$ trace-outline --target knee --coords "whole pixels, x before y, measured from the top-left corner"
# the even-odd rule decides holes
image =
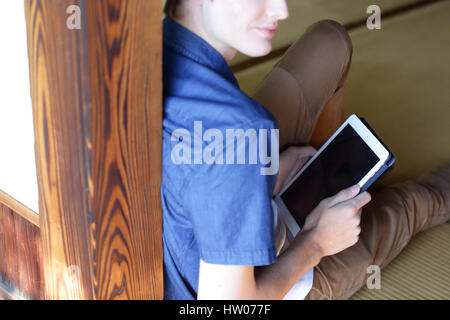
[[[307,31],[315,33],[319,35],[321,39],[326,39],[322,43],[330,48],[326,48],[331,52],[337,57],[342,57],[343,61],[342,62],[347,68],[351,62],[353,51],[353,47],[351,39],[346,29],[340,23],[330,19],[325,19],[327,20],[322,20],[315,23],[310,26]]]

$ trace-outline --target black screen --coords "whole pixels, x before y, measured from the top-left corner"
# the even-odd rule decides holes
[[[306,217],[319,203],[323,199],[334,195],[340,191],[357,183],[369,172],[380,159],[376,155],[360,137],[350,125],[346,125],[343,129],[312,163],[311,163],[290,187],[285,191],[281,197],[283,201],[297,222],[300,227],[303,227]]]

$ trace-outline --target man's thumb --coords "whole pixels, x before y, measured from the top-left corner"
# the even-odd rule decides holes
[[[354,198],[359,193],[360,189],[359,185],[357,184],[356,184],[348,188],[344,189],[339,192],[334,196],[330,197],[328,203],[330,207],[331,207],[341,202]]]

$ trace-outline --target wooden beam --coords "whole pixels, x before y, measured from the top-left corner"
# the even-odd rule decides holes
[[[21,216],[25,219],[33,224],[38,227],[40,226],[39,217],[39,215],[34,211],[15,199],[4,192],[0,190],[0,203],[9,208]]]
[[[43,276],[41,243],[39,227],[31,223],[12,209],[0,203],[0,287],[7,291],[12,296],[22,299],[42,299],[44,285]]]
[[[35,146],[39,192],[41,233],[45,278],[45,294],[47,299],[161,299],[163,295],[162,262],[162,225],[160,192],[161,176],[162,98],[162,38],[161,2],[144,0],[25,0],[28,38],[31,90],[35,131]],[[80,29],[68,29],[67,20],[81,18]],[[67,9],[74,4],[79,11],[68,13]]]
[[[18,298],[12,294],[7,290],[2,287],[0,283],[0,300],[19,300],[19,298]]]

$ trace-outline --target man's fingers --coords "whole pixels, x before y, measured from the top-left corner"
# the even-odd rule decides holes
[[[360,209],[365,205],[371,201],[371,195],[366,191],[360,194],[352,200],[355,201],[356,208]]]
[[[304,146],[306,147],[301,147],[298,152],[298,156],[301,157],[309,157],[314,155],[317,151],[314,147],[310,146]]]
[[[296,173],[300,172],[299,171],[309,160],[317,151],[316,149],[310,146],[306,146],[304,147],[290,147],[290,151],[294,153],[295,153],[295,157],[292,158],[293,164],[294,162],[293,168],[290,173],[288,177],[288,181],[294,177]]]
[[[336,205],[348,207],[353,208],[351,209],[355,210],[356,215],[360,209],[369,202],[371,201],[371,195],[366,191],[351,199],[346,201],[342,202]]]
[[[356,216],[356,218],[360,221],[361,220],[362,208],[361,208],[357,211]]]
[[[309,157],[313,156],[317,151],[316,149],[310,146],[299,147],[297,146],[291,146],[280,154],[280,162],[278,176],[276,186],[275,185],[273,196],[280,192],[287,182],[291,180],[295,175],[306,163],[309,159]]]
[[[339,203],[346,201],[355,197],[358,193],[360,189],[358,184],[355,185],[350,187],[342,190],[339,192],[334,196],[325,199],[329,207],[331,207],[338,204]]]
[[[311,146],[291,146],[284,152],[294,155],[296,159],[299,159],[312,156],[318,151],[313,147]]]

